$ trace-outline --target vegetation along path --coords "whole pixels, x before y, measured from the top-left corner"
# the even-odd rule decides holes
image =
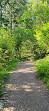
[[[49,96],[48,92],[49,93],[45,86],[43,84],[36,76],[35,68],[34,67],[34,63],[27,61],[19,63],[18,67],[15,71],[14,70],[10,76],[10,80],[9,78],[8,83],[6,83],[6,86],[7,94],[4,95],[0,101],[0,111],[49,111]]]

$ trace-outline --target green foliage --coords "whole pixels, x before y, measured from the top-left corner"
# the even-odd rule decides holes
[[[7,33],[11,33],[5,30],[6,29],[1,28],[0,33],[0,62],[3,63],[7,63],[10,59],[14,58],[15,50],[14,45],[15,47],[14,39]]]
[[[44,22],[44,24],[48,22],[49,20],[49,5],[46,3],[48,2],[42,3],[42,1],[38,0],[39,1],[34,1],[30,2],[28,6],[27,7],[27,11],[24,11],[23,15],[22,16],[23,23],[24,21],[29,28],[35,27],[34,28],[34,29],[39,28],[40,28],[40,27]]]
[[[36,31],[36,39],[38,40],[39,44],[44,46],[48,48],[49,48],[49,23],[45,24],[40,28],[40,29]]]
[[[36,36],[35,34],[38,45],[37,50],[36,48],[37,53],[40,53],[38,54],[41,58],[44,57],[49,51],[49,23],[45,24],[39,29],[36,29]]]
[[[30,41],[30,43],[31,45],[34,46],[32,45],[33,38],[32,35],[33,35],[33,31],[29,29],[26,28],[24,25],[20,25],[13,31],[13,36],[15,38],[15,49],[16,49],[16,54],[18,58],[20,58],[22,53],[23,53],[22,47],[24,47],[24,51],[26,47],[25,47],[25,45],[27,41]],[[32,48],[30,49],[29,50],[32,50]],[[29,43],[28,44],[29,44]],[[28,47],[27,47],[28,48]],[[28,49],[27,50],[28,50]],[[24,52],[25,52],[25,51]]]
[[[49,56],[46,56],[45,58],[37,61],[35,65],[37,70],[37,74],[39,78],[40,76],[40,80],[41,79],[45,82],[49,89]]]
[[[3,27],[11,29],[11,30],[18,25],[18,21],[17,23],[16,18],[20,18],[19,17],[23,11],[26,4],[27,3],[26,0],[0,0],[0,26],[4,26]]]
[[[42,0],[43,3],[46,2],[49,4],[49,0]]]
[[[47,53],[49,52],[49,22],[48,24],[49,18],[49,14],[47,13],[49,13],[48,9],[49,11],[49,6],[47,2],[42,3],[44,2],[40,1],[41,0],[36,1],[31,1],[27,6],[27,11],[25,10],[20,19],[20,23],[23,24],[24,23],[27,30],[27,33],[29,29],[31,34],[30,35],[31,35],[30,38],[30,39],[32,43],[33,48],[32,49],[32,53],[34,57],[34,58],[38,59],[39,58],[43,58],[46,54]],[[27,35],[29,36],[29,34]]]
[[[31,57],[32,56],[33,56],[32,52],[33,48],[32,42],[29,40],[24,41],[26,42],[22,42],[20,50],[21,54],[21,58],[26,58],[27,59]]]

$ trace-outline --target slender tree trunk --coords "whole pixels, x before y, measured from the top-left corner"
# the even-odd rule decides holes
[[[11,13],[11,19],[10,28],[12,32],[12,11]]]
[[[2,5],[0,4],[1,9],[0,7],[1,12],[1,16],[0,14],[1,18],[1,27],[2,25]]]
[[[11,35],[12,37],[12,26],[13,22],[12,17],[12,7],[10,7],[10,25]]]

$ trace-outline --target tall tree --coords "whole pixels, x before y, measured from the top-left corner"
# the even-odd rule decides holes
[[[5,25],[3,24],[7,21],[5,17],[6,6],[9,1],[10,0],[0,0],[0,26]]]
[[[20,14],[24,8],[25,4],[26,4],[26,0],[12,0],[8,1],[8,2],[6,6],[6,10],[4,15],[7,21],[8,28],[9,27],[12,31],[12,28],[16,27],[18,23],[17,22],[16,17],[17,19],[20,15]]]

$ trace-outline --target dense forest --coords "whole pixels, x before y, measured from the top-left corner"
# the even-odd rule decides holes
[[[49,88],[49,0],[0,0],[0,92],[4,92],[1,90],[4,90],[3,86],[4,82],[4,80],[8,77],[9,73],[9,71],[10,71],[17,65],[19,61],[25,60],[29,60],[28,59],[33,61],[33,60],[37,61],[35,62],[35,66],[37,70],[37,74],[40,78],[41,79],[45,82],[48,88]]]

